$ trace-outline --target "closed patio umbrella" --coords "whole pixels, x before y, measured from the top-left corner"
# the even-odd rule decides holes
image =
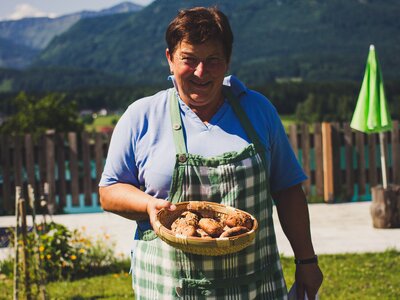
[[[383,188],[387,188],[386,157],[383,140],[384,138],[384,132],[392,129],[392,122],[387,103],[384,88],[383,80],[374,45],[371,45],[369,51],[364,77],[353,116],[350,126],[352,128],[368,134],[371,133],[379,133],[382,174]]]

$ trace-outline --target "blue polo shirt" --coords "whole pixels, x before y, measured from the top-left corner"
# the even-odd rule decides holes
[[[140,99],[131,104],[121,117],[116,126],[113,133],[104,169],[99,186],[107,186],[118,182],[127,183],[143,188],[145,192],[155,197],[164,199],[168,198],[175,161],[176,152],[173,139],[168,98],[168,90],[163,90],[152,96]],[[245,87],[243,83],[233,76],[225,77],[224,85],[231,86],[234,93],[240,99],[240,103],[251,122],[266,149],[265,153],[268,166],[271,192],[275,192],[297,184],[307,179],[293,152],[279,117],[276,110],[266,97]],[[208,124],[204,124],[198,117],[183,101],[179,100],[181,118],[185,134],[186,145],[189,153],[210,157],[216,156],[226,152],[240,151],[247,146],[250,142],[243,128],[231,107],[226,100]]]

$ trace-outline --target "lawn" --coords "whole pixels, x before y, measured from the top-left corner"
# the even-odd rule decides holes
[[[382,253],[323,255],[320,256],[320,266],[324,273],[324,281],[319,294],[321,300],[330,299],[344,299],[348,300],[355,299],[400,299],[400,252],[395,250],[389,250]],[[131,290],[131,278],[126,272],[129,268],[129,262],[126,262],[125,270],[118,274],[111,274],[100,276],[95,276],[70,282],[68,281],[48,283],[47,289],[51,299],[126,299],[128,298],[133,299],[133,294]],[[294,269],[293,258],[289,257],[282,257],[285,278],[289,288],[294,280]],[[12,299],[12,280],[8,278],[0,278],[0,299]]]
[[[99,116],[94,119],[92,124],[87,124],[84,128],[88,131],[99,131],[104,127],[111,127],[115,126],[116,123],[120,117],[120,115],[112,114],[111,115],[103,116]],[[297,122],[294,115],[283,115],[282,114],[281,119],[286,131],[288,131],[289,126],[296,123]]]
[[[103,116],[97,116],[94,120],[93,118],[93,122],[94,123],[85,125],[85,130],[89,131],[101,131],[102,128],[107,127],[114,127],[117,121],[119,120],[120,116],[121,115],[113,114],[109,114],[111,115]]]

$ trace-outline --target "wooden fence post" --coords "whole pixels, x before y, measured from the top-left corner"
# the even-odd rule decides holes
[[[2,185],[2,189],[3,207],[5,211],[12,211],[12,201],[10,185],[11,172],[10,168],[10,151],[9,146],[10,138],[4,135],[0,135],[0,147],[1,151],[0,159],[2,170],[2,177],[3,181]]]
[[[333,176],[334,200],[342,195],[342,187],[341,160],[340,153],[341,143],[340,132],[341,130],[339,122],[332,122],[331,125],[331,143],[332,155],[333,165],[332,163],[333,171]]]
[[[46,181],[48,184],[48,192],[47,207],[49,215],[53,215],[57,210],[55,198],[55,144],[54,140],[55,130],[48,130],[46,133],[46,171]]]
[[[304,123],[301,127],[301,141],[302,157],[303,169],[307,176],[308,176],[308,180],[307,180],[303,183],[305,192],[308,197],[311,193],[311,177],[310,156],[310,137],[309,128],[308,124]]]
[[[58,190],[59,200],[58,205],[61,210],[65,207],[66,203],[67,188],[66,185],[67,185],[66,180],[66,166],[65,168],[66,161],[65,148],[64,144],[65,140],[65,134],[63,133],[58,133],[56,136],[55,144],[57,149],[56,154],[56,158],[58,174]]]
[[[400,185],[400,143],[399,132],[400,134],[399,125],[399,121],[395,120],[397,121],[393,121],[393,128],[391,134],[391,138],[392,160],[392,173],[393,183],[396,184]]]
[[[98,204],[100,202],[99,194],[97,186],[101,178],[101,174],[103,170],[103,159],[104,155],[103,146],[104,145],[103,138],[103,134],[98,132],[95,135],[95,152],[96,172],[96,180],[95,185],[96,183],[95,189],[97,193]]]
[[[81,149],[82,153],[83,171],[83,182],[84,200],[85,206],[90,206],[92,203],[92,181],[91,177],[90,152],[90,139],[89,134],[87,131],[83,131],[81,137]]]
[[[78,152],[77,137],[75,132],[69,132],[68,134],[69,152],[69,159],[70,179],[71,185],[72,205],[75,206],[79,206],[79,182],[78,159]]]
[[[344,132],[345,154],[346,176],[346,200],[351,200],[354,194],[354,168],[353,149],[354,145],[353,138],[353,133],[349,123],[345,123],[343,127],[344,128]]]
[[[22,182],[23,176],[22,177],[23,172],[22,165],[22,157],[21,136],[17,135],[14,138],[14,146],[13,157],[14,169],[13,167],[14,173],[14,185],[22,187],[23,186]]]
[[[289,127],[289,139],[294,152],[297,158],[299,158],[298,147],[297,129],[297,125],[295,124],[291,124]]]
[[[376,154],[377,154],[376,149],[376,143],[377,143],[376,139],[377,135],[375,134],[369,134],[368,137],[368,151],[369,149],[368,155],[369,153],[368,160],[368,170],[369,182],[370,188],[378,184],[377,173]]]
[[[366,190],[366,174],[365,169],[366,171],[365,162],[365,157],[364,146],[365,134],[361,132],[357,131],[356,134],[356,147],[355,147],[357,154],[357,166],[358,188],[358,194],[361,195],[365,194]]]
[[[334,201],[334,177],[333,160],[332,137],[332,128],[330,123],[324,122],[322,124],[322,150],[323,154],[324,184],[324,201],[329,203]]]
[[[323,181],[324,175],[323,160],[322,139],[322,135],[321,124],[317,122],[314,126],[314,136],[315,170],[315,178],[316,194],[319,198],[324,196],[324,179]]]

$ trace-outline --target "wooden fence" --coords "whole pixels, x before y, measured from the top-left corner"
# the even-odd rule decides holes
[[[14,209],[15,186],[20,186],[26,191],[28,185],[34,186],[35,198],[46,205],[51,213],[70,213],[102,211],[98,201],[98,191],[97,187],[105,161],[111,133],[57,133],[49,132],[35,140],[31,135],[19,136],[0,136],[0,215],[12,214]],[[348,123],[320,123],[311,125],[303,124],[290,126],[288,136],[293,148],[309,179],[305,181],[303,187],[308,197],[323,199],[327,202],[370,200],[370,187],[382,183],[379,154],[379,139],[377,134],[368,135],[351,130]],[[390,132],[385,133],[384,145],[388,154],[388,183],[400,184],[400,161],[399,122],[394,120],[394,129]]]

